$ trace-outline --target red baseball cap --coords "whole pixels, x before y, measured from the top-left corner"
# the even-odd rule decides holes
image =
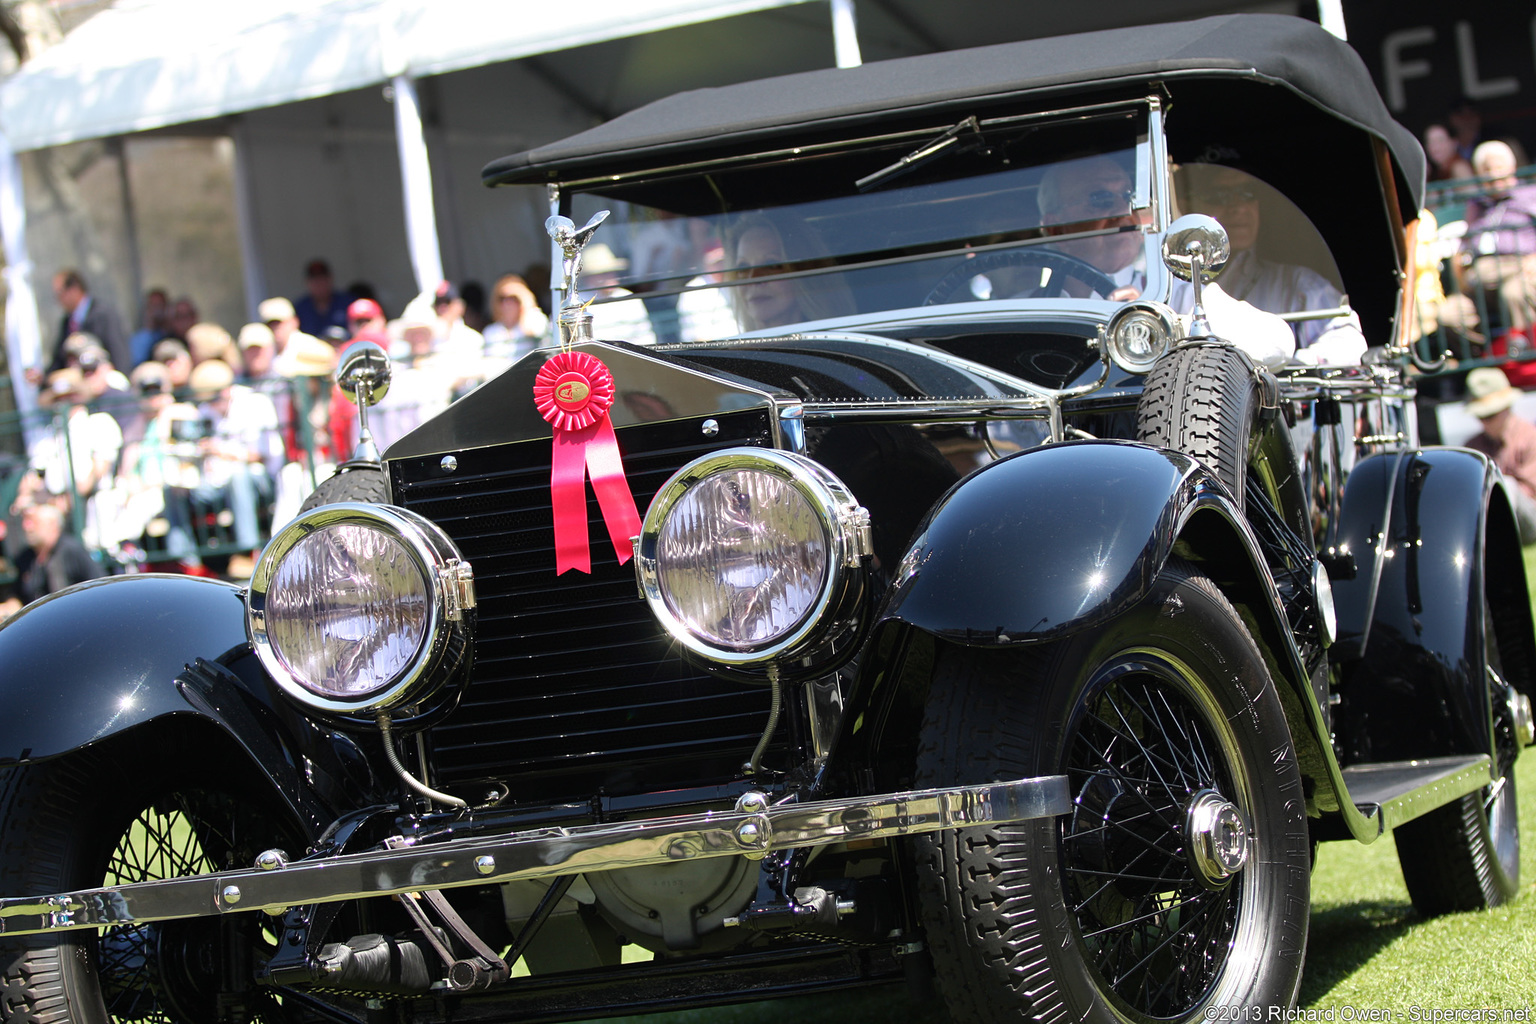
[[[384,318],[383,311],[377,302],[372,299],[362,298],[354,301],[348,306],[347,315],[349,320]]]

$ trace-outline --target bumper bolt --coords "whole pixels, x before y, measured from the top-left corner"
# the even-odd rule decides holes
[[[255,858],[255,866],[259,869],[265,871],[277,870],[286,867],[288,863],[288,857],[284,851],[276,848],[263,851]]]
[[[228,885],[222,891],[221,895],[225,903],[232,905],[239,903],[242,895],[238,886],[234,885]]]
[[[481,855],[475,859],[474,864],[477,872],[483,875],[488,875],[494,872],[496,867],[496,863],[494,857],[489,855]]]

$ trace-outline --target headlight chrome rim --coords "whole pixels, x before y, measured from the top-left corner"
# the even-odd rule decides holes
[[[846,620],[843,604],[850,593],[862,590],[852,584],[851,575],[860,572],[873,551],[868,513],[834,474],[810,458],[780,449],[744,448],[729,449],[703,456],[682,467],[660,488],[646,512],[636,552],[636,566],[642,595],[669,636],[693,654],[725,667],[753,669],[807,655]],[[774,476],[795,489],[815,515],[827,545],[827,564],[817,595],[794,625],[770,640],[753,644],[723,645],[698,635],[675,613],[662,590],[657,555],[658,542],[667,519],[681,500],[706,479],[721,473],[743,470],[758,471]]]
[[[450,539],[432,522],[401,507],[347,502],[321,506],[296,518],[275,534],[258,559],[247,593],[247,630],[257,657],[274,681],[292,699],[309,710],[371,722],[376,714],[424,702],[448,679],[450,666],[444,664],[447,651],[467,649],[469,622],[476,603],[471,569]],[[388,682],[351,698],[327,697],[296,679],[270,637],[266,620],[271,586],[285,559],[299,543],[321,531],[344,525],[362,526],[383,533],[400,546],[425,584],[427,610],[421,638],[407,664]]]
[[[1133,301],[1124,305],[1113,314],[1106,328],[1105,335],[1108,354],[1116,366],[1129,373],[1144,374],[1151,370],[1156,361],[1169,351],[1182,335],[1181,323],[1170,307],[1151,301]],[[1142,331],[1150,350],[1146,353],[1138,352],[1139,340],[1132,336]]]

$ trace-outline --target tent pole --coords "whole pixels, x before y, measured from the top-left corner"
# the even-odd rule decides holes
[[[258,306],[268,295],[258,235],[258,223],[252,169],[250,165],[251,151],[248,125],[244,118],[235,117],[230,125],[230,138],[233,148],[233,171],[237,236],[241,259],[247,316],[251,321],[256,319]]]
[[[5,305],[6,352],[16,406],[24,426],[28,451],[42,431],[38,424],[37,388],[26,380],[26,370],[41,370],[41,333],[37,302],[32,284],[32,268],[26,244],[26,212],[20,163],[5,134],[0,131],[0,234],[3,238],[5,261],[4,274],[8,290]]]
[[[861,66],[862,60],[857,34],[853,0],[830,0],[833,36],[836,64],[837,68],[847,68]]]
[[[402,74],[392,79],[397,137],[405,211],[407,243],[418,292],[432,290],[444,279],[435,214],[429,157],[420,117],[418,98],[413,78]]]

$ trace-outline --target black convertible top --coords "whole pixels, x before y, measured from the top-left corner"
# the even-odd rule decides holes
[[[675,94],[561,141],[491,162],[482,172],[486,184],[536,183],[684,160],[706,159],[819,136],[936,119],[1005,101],[1054,102],[1063,93],[1146,91],[1158,82],[1171,94],[1175,111],[1186,94],[1196,115],[1230,127],[1216,143],[1226,145],[1246,120],[1253,150],[1261,137],[1251,125],[1256,118],[1277,155],[1321,161],[1312,171],[1334,171],[1339,154],[1317,148],[1313,125],[1348,126],[1385,141],[1392,156],[1405,220],[1415,215],[1422,195],[1424,156],[1414,136],[1390,117],[1362,61],[1353,49],[1312,22],[1284,15],[1227,15],[1186,22],[1166,23],[1031,40],[877,62],[850,69],[828,69]],[[1272,95],[1260,100],[1255,86]]]

